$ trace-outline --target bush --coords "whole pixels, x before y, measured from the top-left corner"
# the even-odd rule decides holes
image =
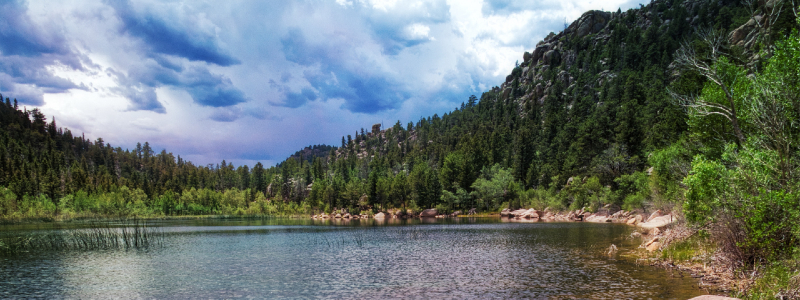
[[[17,211],[17,196],[10,190],[4,187],[0,187],[0,215],[9,216]]]

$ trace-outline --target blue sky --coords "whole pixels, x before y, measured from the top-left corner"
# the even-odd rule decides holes
[[[468,98],[501,83],[525,51],[530,51],[549,31],[557,32],[589,9],[623,10],[640,5],[635,1],[512,1],[508,0],[412,1],[374,0],[288,1],[11,1],[0,1],[0,92],[29,108],[37,107],[59,124],[93,139],[100,137],[115,146],[132,149],[138,142],[149,141],[158,151],[165,149],[200,164],[217,163],[224,159],[238,165],[260,161],[272,166],[303,146],[320,143],[338,145],[341,137],[380,122],[390,126],[399,120],[404,124],[432,114],[450,111]]]

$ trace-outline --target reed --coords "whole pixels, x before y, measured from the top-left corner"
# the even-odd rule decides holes
[[[0,255],[5,256],[34,251],[62,251],[73,250],[84,251],[118,249],[122,250],[135,249],[139,250],[159,247],[163,247],[163,233],[156,228],[150,227],[144,222],[135,219],[123,221],[122,226],[113,226],[108,223],[93,223],[88,229],[72,229],[55,232],[0,238]]]

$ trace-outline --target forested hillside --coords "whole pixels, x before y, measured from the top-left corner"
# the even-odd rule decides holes
[[[504,82],[479,96],[472,96],[451,112],[382,128],[378,124],[342,138],[341,147],[314,145],[304,148],[276,166],[267,168],[262,165],[235,167],[223,160],[219,165],[197,166],[164,150],[157,153],[146,143],[131,150],[113,147],[99,138],[93,142],[59,127],[36,109],[28,111],[6,97],[0,111],[0,216],[7,219],[119,215],[296,214],[346,209],[355,213],[400,208],[416,211],[434,207],[443,212],[475,208],[483,213],[511,207],[594,210],[607,205],[629,209],[684,209],[691,221],[713,223],[713,216],[725,202],[719,198],[776,197],[796,201],[798,150],[797,54],[796,9],[784,1],[747,1],[663,0],[623,12],[589,11],[558,34],[552,33],[523,56]],[[733,186],[752,186],[748,191],[715,185],[726,183]],[[758,165],[775,168],[743,171],[745,166],[754,168]]]

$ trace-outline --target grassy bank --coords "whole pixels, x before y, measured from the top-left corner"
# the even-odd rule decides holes
[[[732,241],[723,239],[719,228],[699,229],[687,227],[687,223],[681,222],[672,225],[659,236],[659,240],[666,243],[660,250],[652,253],[641,250],[640,254],[653,265],[683,270],[699,280],[701,287],[720,293],[747,300],[754,299],[800,299],[800,260],[796,257],[772,261],[743,261],[730,253],[731,249],[725,245],[730,245]],[[643,239],[644,244],[654,237],[649,236]],[[735,237],[726,236],[730,239]]]

